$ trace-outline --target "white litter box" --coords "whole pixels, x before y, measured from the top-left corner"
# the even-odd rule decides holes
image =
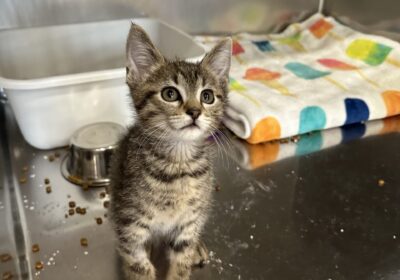
[[[133,120],[127,86],[125,84],[125,47],[127,35],[131,24],[131,20],[112,21],[0,31],[0,84],[8,98],[24,138],[33,146],[40,149],[47,149],[67,145],[73,132],[85,125],[96,122],[115,122],[125,126],[131,124]],[[200,60],[204,54],[204,49],[184,33],[162,22],[152,19],[138,19],[133,21],[142,26],[147,32],[155,44],[167,58],[177,57],[192,61]]]

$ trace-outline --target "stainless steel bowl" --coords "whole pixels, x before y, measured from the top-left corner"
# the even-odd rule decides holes
[[[61,170],[64,177],[72,183],[87,187],[106,186],[110,181],[109,170],[111,161],[111,157],[117,146],[119,138],[125,131],[124,127],[118,124],[109,122],[103,122],[88,125],[81,128],[74,133],[71,139],[69,152],[63,160]]]

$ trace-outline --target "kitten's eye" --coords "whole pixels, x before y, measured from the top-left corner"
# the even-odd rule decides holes
[[[208,90],[203,90],[201,93],[200,99],[202,103],[211,104],[214,102],[215,98],[214,99],[214,94],[212,90],[206,89]]]
[[[181,97],[179,92],[176,88],[172,87],[166,87],[161,91],[161,95],[164,100],[168,102],[173,102],[179,100]]]

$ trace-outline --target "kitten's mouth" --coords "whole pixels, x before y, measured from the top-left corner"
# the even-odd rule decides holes
[[[181,130],[188,129],[201,128],[194,122],[193,122],[190,124],[182,127]]]

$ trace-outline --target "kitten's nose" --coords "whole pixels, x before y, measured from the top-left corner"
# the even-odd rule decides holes
[[[192,117],[193,120],[195,120],[199,117],[201,113],[200,109],[195,108],[191,108],[187,110],[186,113],[187,114]]]

